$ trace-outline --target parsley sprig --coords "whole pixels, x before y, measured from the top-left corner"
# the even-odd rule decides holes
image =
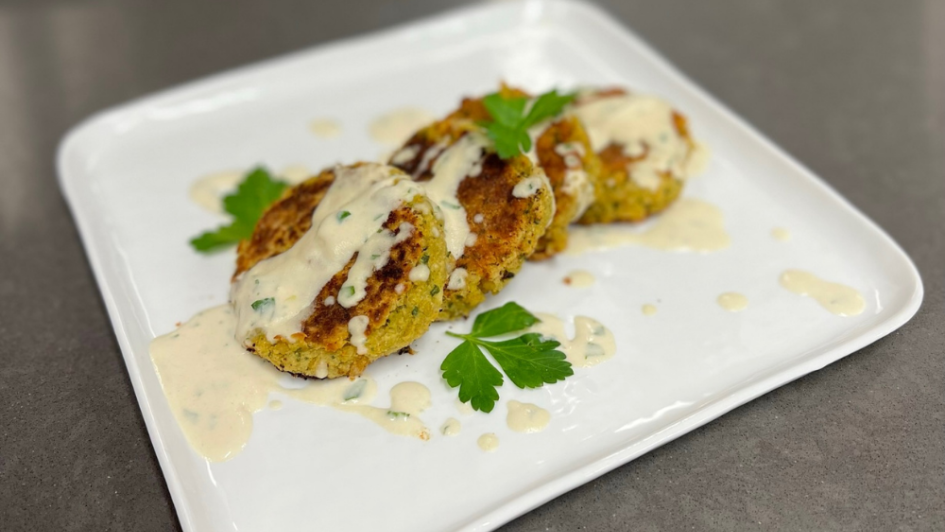
[[[558,94],[557,90],[552,90],[539,96],[525,114],[529,98],[523,97],[504,97],[499,93],[489,94],[483,98],[483,103],[493,120],[484,122],[482,125],[486,130],[488,137],[494,141],[498,155],[503,159],[507,159],[530,150],[532,142],[527,130],[544,120],[559,115],[565,106],[574,99],[575,94]]]
[[[274,179],[268,170],[259,166],[247,174],[234,193],[225,197],[223,202],[225,211],[233,217],[232,223],[203,233],[189,241],[195,250],[205,253],[238,243],[241,240],[250,238],[257,222],[267,208],[280,197],[287,184]]]
[[[491,341],[484,338],[500,336],[526,329],[540,320],[518,304],[510,302],[503,306],[478,315],[469,334],[462,334],[446,331],[448,335],[462,339],[462,343],[449,353],[441,365],[443,376],[451,387],[459,387],[459,399],[463,402],[469,402],[473,409],[488,413],[492,411],[499,396],[496,387],[503,385],[503,376],[486,357],[482,350],[488,351],[513,383],[520,388],[536,388],[562,380],[574,373],[564,353],[555,349],[560,345],[557,341],[544,339],[536,333],[527,333],[515,338],[499,341]]]

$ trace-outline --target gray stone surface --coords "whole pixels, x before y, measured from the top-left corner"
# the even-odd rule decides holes
[[[690,434],[549,503],[507,525],[503,530],[929,530],[945,530],[945,270],[945,1],[706,1],[614,2],[608,8],[708,90],[815,171],[885,228],[916,261],[926,284],[926,301],[917,316],[899,331],[825,369],[771,393]],[[432,0],[307,2],[299,0],[237,1],[6,1],[0,1],[0,414],[0,530],[172,530],[179,527],[109,324],[70,216],[55,183],[54,149],[67,128],[96,110],[200,76],[328,40],[369,31],[448,7]]]

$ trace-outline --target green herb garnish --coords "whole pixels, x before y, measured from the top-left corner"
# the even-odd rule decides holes
[[[254,311],[260,312],[266,309],[274,304],[274,298],[270,297],[254,301],[251,305]]]
[[[555,349],[560,345],[557,341],[544,339],[536,333],[527,333],[512,339],[500,341],[491,341],[483,339],[517,332],[526,329],[540,320],[516,303],[510,302],[503,306],[478,315],[469,334],[460,334],[447,331],[447,335],[462,339],[462,343],[449,353],[441,365],[443,376],[451,387],[459,387],[459,401],[470,403],[473,409],[491,413],[499,396],[496,388],[504,383],[502,375],[486,357],[482,350],[488,351],[511,381],[520,388],[535,388],[562,380],[574,373],[564,353]]]
[[[287,184],[272,178],[271,174],[264,168],[258,167],[247,174],[234,193],[224,197],[224,211],[234,217],[232,222],[213,231],[208,231],[192,239],[190,243],[196,251],[205,253],[238,243],[240,241],[251,237],[255,226],[265,210],[280,197]]]
[[[367,384],[367,381],[362,379],[356,382],[350,386],[346,389],[343,395],[343,401],[348,401],[359,398],[363,392]]]
[[[337,219],[340,223],[342,221],[351,215],[350,211],[345,210],[344,211],[340,211],[337,215]]]
[[[559,115],[565,106],[575,98],[574,94],[559,95],[555,89],[539,96],[526,113],[528,97],[504,97],[499,93],[490,94],[483,98],[483,103],[493,120],[482,123],[490,139],[494,141],[498,155],[504,160],[531,150],[532,141],[528,133],[528,129],[546,119]]]

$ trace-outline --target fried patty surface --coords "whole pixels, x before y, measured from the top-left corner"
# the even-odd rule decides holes
[[[529,256],[529,260],[540,260],[548,258],[564,250],[567,244],[567,226],[581,216],[595,198],[600,172],[600,159],[592,149],[586,132],[580,121],[573,117],[563,117],[536,126],[531,133],[535,137],[534,146],[529,155],[534,165],[538,165],[545,173],[550,182],[555,200],[555,212],[545,234],[540,237],[533,253]],[[421,178],[428,176],[433,160],[424,158],[431,148],[437,150],[445,138],[449,142],[453,142],[468,131],[476,129],[477,123],[491,118],[481,98],[464,98],[459,108],[449,114],[446,118],[423,129],[407,142],[404,147],[414,156],[400,165],[404,170]],[[498,92],[505,98],[532,97],[523,90],[502,84]]]
[[[535,153],[538,163],[549,179],[555,196],[555,215],[545,234],[541,237],[531,260],[546,259],[564,250],[567,246],[569,225],[582,216],[596,198],[601,169],[601,162],[591,145],[586,131],[579,119],[573,116],[566,116],[553,122],[544,129],[535,142]]]
[[[598,151],[600,169],[599,176],[595,183],[595,200],[577,222],[581,224],[607,223],[620,221],[633,222],[644,220],[651,215],[662,211],[676,200],[684,187],[684,180],[674,176],[668,171],[660,173],[658,185],[654,188],[643,187],[630,178],[633,166],[647,159],[647,151],[635,156],[628,155],[623,145],[613,143]],[[690,151],[695,150],[695,144],[690,134],[686,118],[674,110],[672,117],[674,128],[679,135],[689,145]],[[603,98],[629,94],[626,90],[619,88],[613,88],[589,92],[581,97],[574,105],[579,105]]]
[[[242,340],[247,348],[283,371],[310,377],[328,378],[357,376],[374,360],[406,348],[426,331],[431,323],[439,317],[443,301],[443,288],[446,283],[448,259],[442,224],[433,213],[432,205],[424,195],[418,195],[390,213],[383,226],[395,234],[401,232],[403,223],[412,225],[410,237],[392,246],[387,264],[374,272],[367,282],[366,297],[349,309],[337,303],[338,293],[356,259],[357,255],[324,286],[313,303],[311,315],[302,323],[301,332],[288,339],[279,337],[272,341],[258,329]],[[284,192],[282,198],[269,208],[260,219],[251,238],[241,243],[238,249],[237,266],[234,279],[257,263],[288,250],[311,228],[312,215],[336,177],[333,170],[327,170]],[[367,316],[364,346],[367,352],[359,354],[349,331],[349,323],[354,316]],[[430,269],[424,280],[411,280],[410,272],[420,264]]]
[[[533,254],[554,215],[554,195],[543,172],[522,154],[503,161],[492,148],[487,148],[479,162],[479,174],[465,177],[459,184],[457,198],[464,209],[471,234],[462,256],[454,259],[453,270],[465,270],[464,283],[448,282],[440,319],[448,320],[467,315],[490,294],[498,293],[519,270],[526,259]],[[419,182],[429,181],[433,176],[432,169],[437,158],[464,135],[479,129],[475,122],[489,118],[488,113],[480,100],[467,98],[455,112],[415,133],[391,159],[391,164],[412,175]],[[543,184],[530,195],[518,198],[514,193],[516,185],[530,178],[539,178]],[[511,95],[525,95],[520,91],[504,88]]]

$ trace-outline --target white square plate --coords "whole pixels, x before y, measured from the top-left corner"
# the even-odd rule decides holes
[[[685,78],[609,16],[583,3],[539,2],[477,6],[370,36],[301,52],[202,80],[99,114],[74,129],[62,143],[58,161],[61,183],[79,226],[158,457],[183,526],[187,531],[360,530],[489,530],[760,395],[849,354],[898,328],[916,312],[922,299],[922,283],[911,261],[887,235],[827,186]],[[444,114],[464,95],[487,93],[502,79],[530,90],[581,85],[621,85],[666,98],[689,117],[695,135],[714,152],[707,172],[688,183],[685,195],[713,203],[723,209],[732,247],[710,254],[668,253],[634,246],[529,265],[489,307],[514,299],[532,310],[597,317],[616,333],[618,354],[604,366],[583,370],[563,383],[525,392],[505,383],[495,412],[462,417],[462,435],[425,442],[389,435],[362,418],[287,400],[283,410],[258,412],[254,433],[243,453],[229,462],[209,464],[190,449],[170,412],[149,357],[149,341],[202,309],[225,301],[234,255],[199,256],[188,247],[188,238],[221,221],[188,201],[187,188],[197,176],[229,168],[248,168],[260,162],[276,169],[297,162],[315,170],[338,161],[374,160],[384,150],[366,134],[372,117],[408,104]],[[368,368],[382,396],[396,382],[415,379],[432,387],[434,407],[422,416],[433,429],[455,413],[454,391],[441,384],[438,366],[453,344],[436,325],[413,357],[390,357]],[[778,286],[778,275],[787,268],[801,268],[857,288],[867,299],[866,311],[857,317],[840,318]],[[505,401],[514,398],[539,404],[553,413],[549,429],[537,434],[516,434],[505,428]],[[716,295],[730,290],[745,293],[752,303],[745,312],[728,314],[715,304]],[[342,124],[344,133],[337,139],[318,139],[308,131],[310,120],[330,116]],[[594,272],[599,282],[586,290],[566,287],[560,280],[576,267]],[[475,439],[484,432],[497,432],[502,443],[495,453],[481,453]],[[769,236],[773,226],[789,227],[795,238],[785,244]],[[658,303],[659,313],[645,318],[639,310],[643,303]]]

